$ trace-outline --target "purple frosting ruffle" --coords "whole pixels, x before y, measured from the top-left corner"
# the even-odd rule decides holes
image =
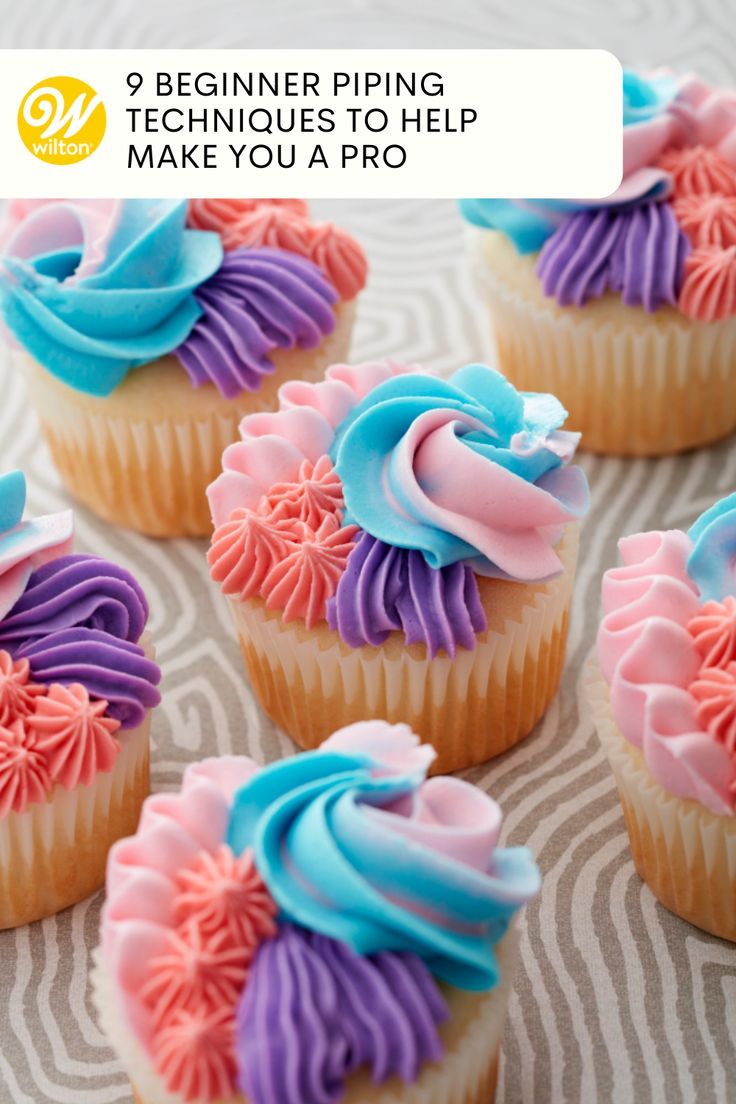
[[[599,297],[609,290],[620,294],[625,305],[642,307],[649,312],[654,312],[665,303],[676,305],[682,283],[684,261],[691,248],[680,226],[669,203],[647,203],[633,209],[612,211],[607,209],[581,211],[567,218],[545,243],[539,255],[537,270],[545,294],[553,297],[563,306],[580,306],[590,299]]]
[[[230,398],[259,387],[264,376],[273,372],[274,366],[268,355],[276,348],[315,348],[335,327],[334,305],[338,298],[337,292],[318,267],[308,260],[282,249],[264,247],[236,249],[226,254],[218,271],[197,289],[195,296],[204,313],[185,340],[174,352],[196,387],[212,381],[223,396]]]
[[[119,720],[125,729],[141,724],[147,710],[158,704],[161,696],[156,688],[160,680],[160,669],[137,645],[148,619],[148,607],[142,588],[128,571],[101,558],[82,555],[69,555],[55,559],[33,572],[24,593],[0,624],[0,648],[7,650],[14,658],[28,658],[33,680],[43,683],[83,684],[92,698],[108,700],[108,714]]]
[[[407,1084],[415,1081],[424,1062],[440,1060],[443,1047],[436,1027],[447,1018],[448,1009],[429,970],[415,954],[389,952],[362,958],[345,944],[291,925],[282,925],[276,937],[260,945],[237,1014],[235,1045],[241,1091],[255,1104],[331,1104],[342,1098],[346,1076],[363,1066],[368,1066],[376,1084],[397,1073]]]
[[[453,658],[458,646],[473,650],[477,633],[487,629],[487,621],[479,595],[477,579],[469,565],[460,562],[438,569],[430,567],[421,551],[399,548],[385,543],[364,532],[349,557],[335,594],[326,607],[328,623],[352,647],[381,645],[392,631],[403,631],[407,644],[424,643],[433,658],[442,648]]]
[[[34,639],[20,647],[8,649],[14,657],[28,659],[33,680],[44,684],[57,683],[64,685],[82,683],[92,698],[108,701],[108,714],[120,721],[123,728],[132,728],[142,723],[146,712],[160,703],[160,694],[156,688],[161,678],[159,667],[147,657],[140,646],[97,629],[71,628]]]
[[[8,648],[62,629],[77,627],[86,627],[102,630],[120,639],[138,642],[148,620],[148,605],[141,587],[128,571],[99,557],[76,554],[59,557],[33,572],[22,596],[0,624],[0,647]]]

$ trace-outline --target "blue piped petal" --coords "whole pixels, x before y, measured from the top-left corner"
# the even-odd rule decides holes
[[[25,506],[26,492],[25,475],[17,469],[0,476],[0,532],[6,532],[20,524]]]
[[[695,545],[687,561],[686,570],[699,589],[703,599],[720,601],[736,592],[736,492],[717,502],[701,515],[688,531],[688,535]]]

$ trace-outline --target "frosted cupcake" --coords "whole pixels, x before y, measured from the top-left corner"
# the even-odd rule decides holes
[[[736,92],[713,89],[697,79],[657,75],[647,78],[626,72],[624,80],[624,181],[605,202],[465,200],[461,205],[494,334],[499,366],[519,389],[552,390],[569,410],[571,428],[582,432],[583,447],[602,453],[649,455],[670,453],[715,441],[736,429]]]
[[[588,688],[598,730],[616,777],[637,870],[663,904],[680,917],[716,935],[736,941],[736,578],[732,556],[736,545],[736,495],[729,496],[704,513],[686,534],[680,531],[650,532],[629,537],[619,542],[623,565],[606,572],[603,583],[604,616],[597,641],[600,670],[595,666],[588,672]]]
[[[48,916],[82,899],[103,885],[107,854],[112,843],[134,830],[149,786],[149,744],[150,712],[160,699],[156,687],[161,677],[144,634],[149,609],[140,587],[129,572],[98,557],[71,553],[73,523],[70,511],[22,522],[26,486],[21,472],[0,477],[0,930]]]
[[[329,363],[347,353],[356,297],[366,278],[365,258],[357,243],[331,224],[313,223],[301,201],[193,201],[187,221],[187,203],[168,200],[97,201],[12,203],[0,275],[0,307],[8,330],[22,352],[18,359],[58,471],[76,497],[105,519],[156,536],[206,535],[210,528],[205,489],[216,475],[224,446],[237,438],[238,423],[245,414],[272,406],[280,383],[291,378],[319,379]]]
[[[107,896],[93,982],[100,1021],[130,1078],[137,1104],[316,1104],[343,1099],[348,1104],[449,1104],[476,1104],[492,1100],[516,950],[513,916],[539,891],[539,872],[526,848],[498,849],[501,812],[491,799],[467,783],[445,777],[424,781],[433,751],[419,745],[407,726],[374,721],[336,732],[320,750],[262,767],[245,758],[210,759],[187,768],[180,793],[148,798],[136,835],[113,847],[108,867]]]
[[[209,490],[215,528],[208,557],[213,578],[228,598],[252,687],[267,713],[303,748],[316,748],[335,727],[373,716],[406,721],[437,750],[436,770],[450,771],[481,762],[507,749],[530,732],[556,692],[563,662],[580,519],[588,507],[587,485],[581,470],[571,464],[578,437],[560,429],[566,413],[552,395],[520,395],[499,373],[481,365],[467,365],[445,381],[410,366],[386,362],[330,367],[322,383],[290,382],[279,391],[279,411],[243,419],[240,442],[224,451],[222,473]]]

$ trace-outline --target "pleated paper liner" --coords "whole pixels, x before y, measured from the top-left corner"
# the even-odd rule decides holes
[[[324,623],[310,631],[299,621],[284,623],[279,611],[268,611],[262,599],[229,602],[251,686],[267,714],[303,749],[315,748],[335,730],[356,721],[374,718],[406,723],[438,752],[433,771],[450,772],[486,761],[513,746],[531,732],[557,690],[564,661],[570,598],[577,556],[578,525],[569,525],[558,549],[565,572],[545,584],[526,584],[480,579],[480,594],[488,619],[488,631],[478,635],[474,650],[459,648],[453,660],[443,652],[431,659],[425,645],[406,645],[402,634],[393,632],[383,646],[351,648]]]
[[[358,1071],[347,1080],[343,1104],[491,1104],[495,1094],[501,1043],[518,951],[518,936],[512,928],[496,948],[501,980],[492,991],[474,993],[443,985],[442,990],[450,1010],[450,1019],[439,1029],[446,1053],[440,1063],[426,1063],[414,1085],[405,1085],[397,1076],[378,1086],[373,1084],[367,1071]],[[100,1023],[132,1083],[136,1104],[184,1104],[182,1096],[167,1091],[148,1056],[121,1014],[118,995],[98,949],[95,953],[92,973],[93,997]],[[216,1104],[249,1104],[243,1095]]]
[[[68,490],[87,507],[109,522],[158,537],[207,536],[212,527],[205,491],[221,470],[222,454],[226,446],[239,438],[239,423],[246,414],[276,409],[278,388],[292,378],[318,382],[329,365],[347,359],[356,304],[338,304],[336,329],[314,350],[277,350],[273,355],[275,370],[255,392],[245,392],[233,399],[224,399],[212,383],[194,389],[183,367],[171,356],[134,370],[112,394],[101,399],[67,387],[25,354],[18,356],[18,369],[24,371],[30,395],[56,467]]]
[[[736,815],[718,817],[696,801],[671,795],[662,788],[648,770],[642,752],[623,737],[612,715],[609,690],[596,663],[589,660],[584,677],[585,687],[601,742],[609,759],[618,787],[636,869],[660,902],[672,912],[703,930],[736,942]]]
[[[519,390],[550,392],[558,397],[570,414],[566,428],[582,432],[581,447],[597,453],[634,456],[653,456],[679,452],[721,439],[736,430],[736,317],[713,323],[690,321],[672,307],[664,307],[651,316],[640,307],[628,307],[612,292],[579,308],[563,308],[543,293],[535,269],[538,254],[522,256],[502,233],[470,228],[468,235],[483,298],[490,315],[499,368]]]
[[[16,927],[56,913],[85,898],[103,886],[108,852],[114,842],[133,833],[137,826],[142,803],[149,792],[150,711],[141,725],[120,735],[121,747],[112,770],[98,773],[92,784],[67,790],[58,785],[50,792],[45,802],[30,804],[22,814],[13,812],[0,821],[0,929]]]

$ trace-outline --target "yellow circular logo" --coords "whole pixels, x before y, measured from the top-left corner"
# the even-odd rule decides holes
[[[20,105],[18,113],[18,127],[20,136],[27,149],[37,158],[47,163],[61,165],[78,163],[91,155],[100,143],[105,133],[106,113],[100,97],[90,85],[75,77],[57,76],[40,81],[27,92]]]

